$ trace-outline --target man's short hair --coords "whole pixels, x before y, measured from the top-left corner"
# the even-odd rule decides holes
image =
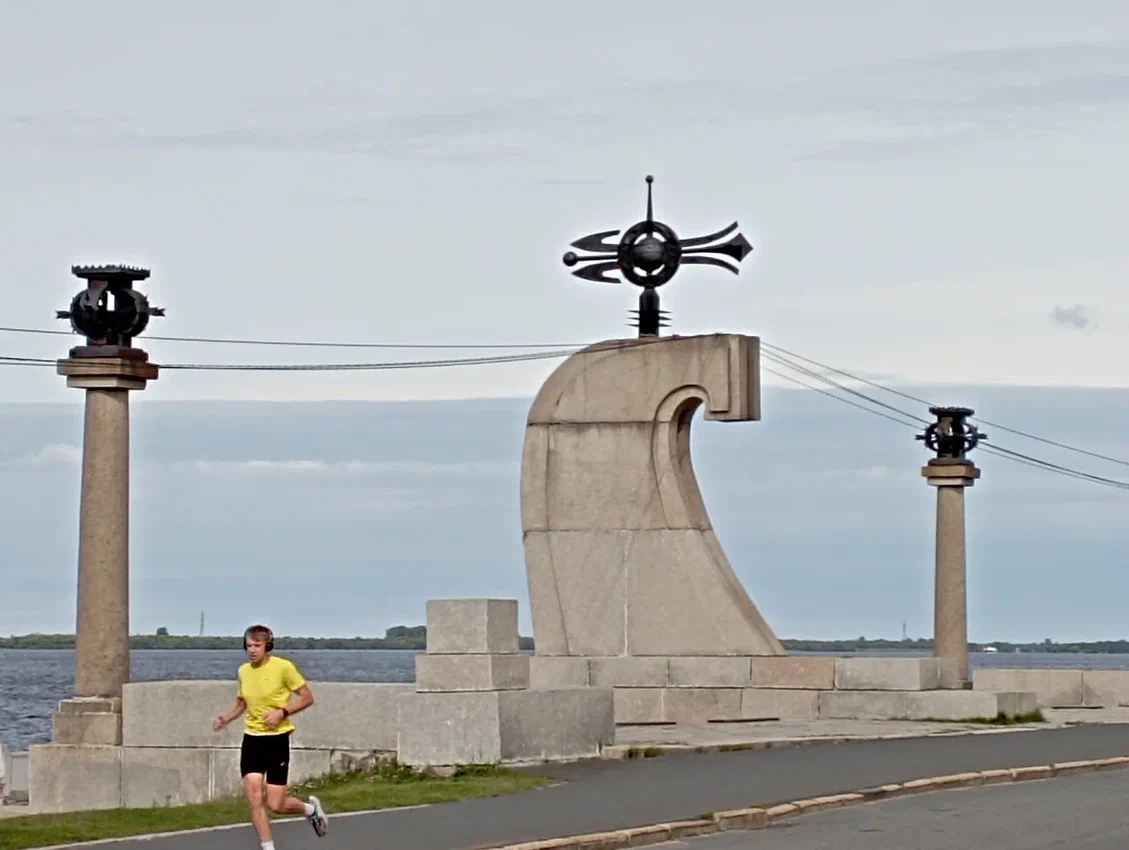
[[[257,624],[249,627],[245,632],[245,639],[260,641],[267,643],[271,641],[273,637],[271,630],[266,625]]]

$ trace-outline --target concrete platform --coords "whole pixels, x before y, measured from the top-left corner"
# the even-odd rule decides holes
[[[1082,725],[1129,725],[1129,707],[1084,709],[1043,709],[1045,722],[1002,726],[974,723],[902,720],[843,720],[823,719],[780,721],[713,723],[702,725],[622,725],[616,728],[615,746],[605,749],[604,758],[624,758],[629,749],[657,748],[667,753],[720,750],[755,749],[810,745],[819,743],[992,734],[1058,729]]]

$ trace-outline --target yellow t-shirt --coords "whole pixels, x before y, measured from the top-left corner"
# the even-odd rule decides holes
[[[257,667],[246,661],[238,669],[238,695],[246,703],[245,732],[252,735],[279,734],[295,730],[289,717],[284,717],[280,723],[272,729],[264,721],[265,714],[272,709],[283,708],[290,702],[292,693],[305,685],[305,680],[294,664],[287,659],[271,655],[265,663]]]

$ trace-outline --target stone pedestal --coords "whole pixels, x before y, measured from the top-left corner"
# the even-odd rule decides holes
[[[79,697],[60,701],[58,710],[52,717],[52,742],[60,744],[79,744],[117,746],[122,744],[122,711],[120,698]]]
[[[968,666],[966,568],[964,489],[972,485],[981,472],[972,462],[962,459],[932,459],[921,470],[929,485],[937,487],[935,578],[934,656],[955,660],[958,680],[965,687],[969,681]]]
[[[516,599],[431,599],[426,603],[427,625],[427,653],[416,657],[416,689],[421,692],[453,692],[527,689],[530,684],[530,660],[528,655],[519,653],[519,637]]]
[[[518,652],[517,599],[427,599],[427,653],[415,658],[415,690],[425,693],[451,693],[461,691],[518,691],[530,686],[530,656]]]
[[[427,652],[416,657],[416,691],[401,703],[398,756],[403,763],[415,766],[537,761],[598,756],[602,747],[614,743],[614,712],[612,688],[577,687],[530,689],[530,655],[519,651],[517,600],[491,599],[446,599],[427,602]]]
[[[426,604],[427,633],[426,650],[429,655],[444,654],[516,654],[519,650],[518,613],[517,601],[511,599],[468,598],[464,599],[429,599]]]
[[[129,679],[129,391],[145,389],[147,381],[157,379],[158,369],[141,349],[115,349],[117,356],[78,356],[57,362],[57,372],[67,378],[67,386],[86,390],[81,489],[75,660],[75,695],[82,697],[120,697],[122,685]],[[79,721],[67,719],[63,725],[75,724]]]

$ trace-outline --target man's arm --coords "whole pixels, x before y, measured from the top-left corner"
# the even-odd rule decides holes
[[[307,684],[304,683],[293,692],[297,699],[289,703],[285,708],[273,709],[266,714],[264,721],[269,727],[273,728],[282,722],[283,718],[290,716],[299,712],[310,706],[314,701],[313,693]]]
[[[237,696],[231,708],[227,711],[217,717],[213,723],[213,730],[218,731],[242,714],[246,708],[246,703],[242,697]]]
[[[301,711],[313,704],[314,700],[314,696],[308,684],[304,684],[294,692],[297,699],[288,704],[285,708],[287,715],[292,715]]]

